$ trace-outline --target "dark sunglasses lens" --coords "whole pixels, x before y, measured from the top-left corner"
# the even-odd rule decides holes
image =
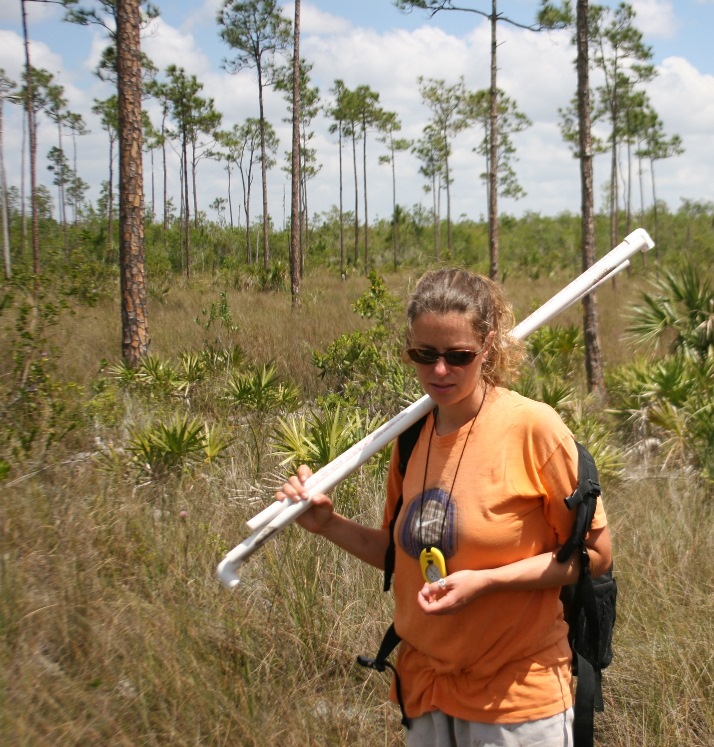
[[[434,365],[442,355],[447,364],[453,366],[464,366],[469,364],[476,358],[477,352],[466,350],[452,350],[441,353],[435,350],[428,349],[410,348],[407,353],[413,362],[425,365]]]
[[[427,349],[411,348],[406,351],[412,361],[416,363],[429,365],[434,364],[438,361],[439,355],[436,351]]]
[[[464,366],[469,364],[475,359],[476,355],[475,351],[461,350],[455,350],[451,351],[447,351],[444,355],[445,360],[449,365],[456,366]]]

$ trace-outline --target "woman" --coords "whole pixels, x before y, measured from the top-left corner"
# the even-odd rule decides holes
[[[407,309],[407,355],[414,363],[421,387],[437,405],[422,430],[402,479],[394,452],[387,479],[387,500],[382,528],[367,528],[337,513],[327,495],[312,496],[313,507],[300,517],[299,524],[378,568],[383,568],[389,537],[389,523],[401,494],[404,502],[395,524],[395,627],[402,640],[397,661],[405,711],[411,722],[406,741],[409,747],[460,745],[563,747],[571,745],[572,695],[570,651],[559,596],[560,587],[578,581],[579,559],[558,563],[555,552],[569,537],[574,517],[562,501],[577,486],[577,453],[573,436],[552,408],[523,397],[504,387],[522,359],[522,346],[509,335],[514,316],[497,284],[465,270],[429,271],[417,285]],[[593,577],[604,573],[611,565],[611,545],[604,512],[600,503],[586,540]],[[306,499],[304,484],[311,472],[302,465],[275,498]]]

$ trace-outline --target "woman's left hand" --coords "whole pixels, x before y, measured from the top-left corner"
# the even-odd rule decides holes
[[[496,568],[473,570],[460,570],[449,575],[439,582],[424,584],[417,596],[418,605],[427,614],[453,614],[484,594],[500,591],[527,591],[559,587],[577,582],[580,572],[579,557],[576,552],[567,563],[557,562],[557,549],[529,557]],[[590,531],[585,540],[589,551],[592,574],[599,575],[605,572],[611,563],[611,548],[608,527]]]
[[[449,575],[438,582],[425,584],[419,592],[417,601],[421,609],[427,614],[452,614],[458,611],[486,592],[486,574],[480,571],[472,570],[462,570]]]

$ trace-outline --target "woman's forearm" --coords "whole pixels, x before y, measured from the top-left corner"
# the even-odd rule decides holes
[[[363,561],[383,571],[386,551],[389,543],[389,533],[387,529],[366,527],[337,513],[333,513],[331,519],[325,527],[320,530],[318,534]]]
[[[533,590],[560,587],[578,582],[580,570],[580,555],[576,551],[565,563],[557,562],[555,550],[524,559],[497,568],[457,571],[447,576],[442,584],[426,583],[418,594],[418,604],[426,614],[452,614],[485,594],[501,591]],[[586,541],[593,576],[602,575],[611,566],[611,548],[608,530],[604,528],[590,533]]]
[[[555,553],[545,553],[492,569],[460,570],[450,574],[440,583],[425,583],[417,596],[418,605],[426,614],[443,615],[452,614],[477,600],[482,596],[500,591],[517,591],[542,589],[567,585],[576,581],[578,577],[580,560],[575,556],[564,563],[557,562]]]
[[[565,562],[558,562],[554,552],[548,552],[499,567],[477,572],[484,575],[483,593],[505,590],[523,590],[542,589],[562,586],[578,582],[580,567],[580,560],[577,552]]]
[[[507,565],[485,571],[488,576],[488,585],[491,591],[504,589],[523,590],[559,587],[577,582],[580,574],[580,554],[577,550],[566,562],[558,562],[556,558],[557,552],[548,552]],[[591,532],[586,542],[590,565],[591,574],[595,577],[602,575],[609,569],[612,562],[609,531],[605,528]]]

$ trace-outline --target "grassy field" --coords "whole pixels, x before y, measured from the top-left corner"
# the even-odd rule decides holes
[[[237,745],[264,746],[401,745],[398,710],[387,701],[389,678],[355,665],[356,654],[374,653],[391,616],[389,596],[382,594],[379,573],[291,526],[245,564],[239,589],[230,593],[217,582],[214,568],[228,550],[248,535],[244,523],[269,501],[283,470],[269,445],[270,422],[222,406],[211,387],[179,400],[98,383],[105,361],[117,361],[120,315],[116,304],[105,300],[92,308],[76,307],[47,332],[47,355],[52,357],[56,399],[69,402],[56,421],[76,407],[76,426],[49,448],[18,456],[2,486],[0,574],[0,742],[4,745]],[[597,744],[609,747],[707,747],[714,743],[714,580],[712,506],[692,475],[680,470],[650,470],[640,462],[603,486],[613,534],[620,595],[612,666],[605,674],[606,713],[597,716]],[[302,310],[291,312],[288,294],[239,292],[200,278],[152,295],[149,316],[153,353],[163,358],[210,345],[240,345],[247,361],[274,361],[279,372],[299,385],[304,401],[326,392],[310,357],[341,334],[367,325],[350,306],[368,285],[365,278],[307,277]],[[132,428],[178,409],[223,423],[235,439],[220,460],[158,479],[128,471],[123,456]],[[624,316],[640,285],[625,276],[598,291],[603,351],[609,364],[626,361],[632,350],[624,332]],[[371,464],[336,489],[338,508],[369,523],[381,521],[383,473]],[[558,278],[507,286],[520,318],[563,285]],[[207,324],[204,313],[224,292],[232,322]],[[414,277],[385,275],[388,287],[402,297]],[[1,343],[8,351],[18,344],[8,324]],[[580,310],[574,308],[557,321],[579,323]],[[12,375],[9,356],[0,366],[4,381]],[[48,414],[40,421],[45,429],[55,422]]]

